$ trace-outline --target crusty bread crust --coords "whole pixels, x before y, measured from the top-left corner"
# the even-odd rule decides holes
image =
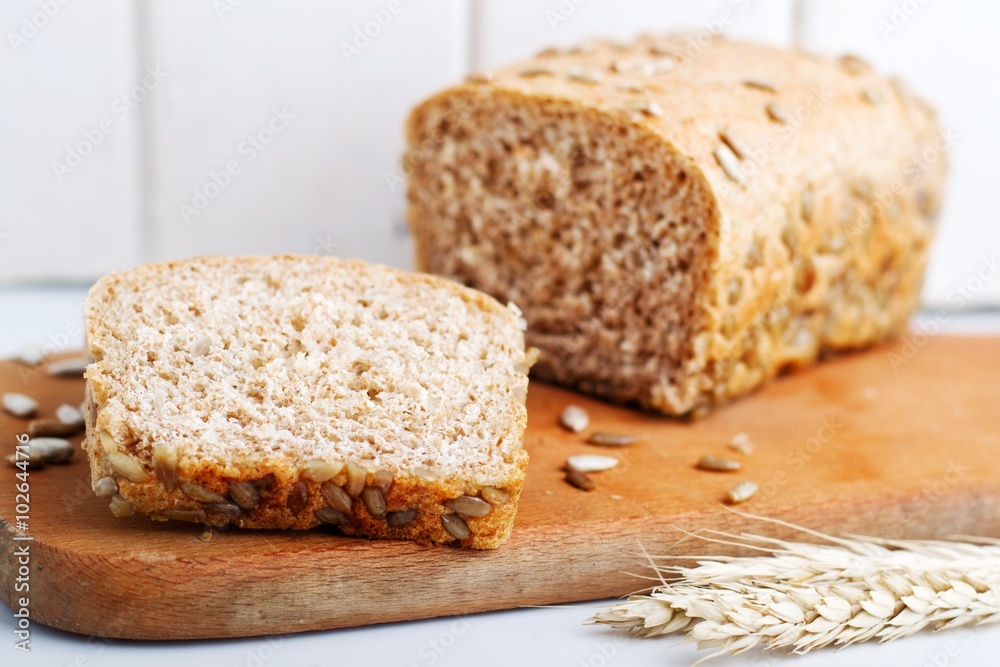
[[[150,275],[183,268],[194,262],[209,262],[238,272],[249,263],[286,261],[311,264],[317,272],[334,263],[349,270],[390,272],[406,281],[426,286],[426,298],[433,299],[437,291],[457,295],[473,308],[489,313],[492,321],[523,352],[523,336],[518,316],[485,294],[438,277],[407,273],[386,267],[321,257],[287,255],[278,257],[238,258],[207,258],[143,266],[104,277],[91,290],[85,310],[88,347],[95,360],[86,371],[87,391],[86,435],[83,446],[88,455],[93,483],[106,476],[116,479],[120,496],[137,512],[157,520],[187,516],[210,525],[271,529],[310,529],[323,523],[314,513],[329,506],[321,492],[321,483],[312,480],[292,452],[285,461],[273,458],[265,463],[236,457],[230,465],[182,455],[176,463],[177,486],[169,492],[157,474],[152,453],[157,445],[172,444],[142,442],[143,435],[114,417],[108,403],[123,401],[114,369],[101,361],[103,348],[115,344],[115,331],[107,326],[106,297],[116,289],[140,287]],[[514,444],[504,454],[503,467],[469,479],[447,477],[427,469],[395,471],[387,491],[385,479],[375,478],[376,469],[366,470],[364,487],[382,487],[386,513],[416,509],[416,517],[401,527],[389,527],[386,518],[374,518],[360,497],[353,497],[352,514],[338,527],[346,534],[488,549],[499,547],[511,533],[528,458],[522,447],[527,414],[522,401],[513,404],[509,414],[492,416],[506,421],[498,426],[501,441]],[[257,508],[240,510],[239,516],[213,509],[213,505],[194,499],[180,490],[179,482],[192,483],[233,503],[230,493],[232,483],[251,482],[261,499]],[[502,492],[489,494],[495,503],[486,517],[463,516],[471,535],[459,540],[443,526],[442,516],[455,513],[443,503],[464,496],[480,497],[487,486]],[[113,451],[126,454],[140,465],[146,479],[131,481],[113,468],[109,457]],[[515,374],[513,393],[522,397],[527,389],[527,369]],[[349,484],[347,467],[326,482],[343,487]],[[195,513],[187,515],[173,513],[179,510]]]
[[[782,370],[807,366],[831,352],[866,346],[902,331],[915,310],[944,185],[947,144],[932,109],[898,81],[885,78],[854,57],[831,58],[720,39],[694,53],[684,36],[643,38],[631,45],[597,43],[570,50],[549,49],[535,58],[480,75],[428,99],[414,110],[407,124],[408,219],[415,238],[418,269],[449,276],[502,299],[515,298],[528,320],[528,343],[542,350],[536,374],[596,395],[677,415],[695,413],[745,394]]]

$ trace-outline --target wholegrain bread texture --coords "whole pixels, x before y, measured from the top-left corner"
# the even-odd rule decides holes
[[[94,483],[107,476],[116,479],[120,496],[138,512],[155,519],[172,518],[248,528],[308,529],[330,520],[350,534],[495,549],[511,532],[528,457],[522,448],[527,380],[522,320],[516,312],[481,293],[437,277],[408,273],[360,262],[313,256],[212,257],[143,266],[102,278],[91,290],[85,308],[88,349],[94,360],[86,371],[89,407],[86,442]],[[456,516],[447,504],[462,496],[487,497],[492,503],[464,500],[478,516]]]
[[[939,131],[933,111],[898,82],[885,79],[856,57],[830,58],[721,39],[696,50],[685,37],[647,37],[627,46],[599,43],[568,50],[547,49],[534,59],[477,76],[420,104],[407,121],[408,216],[420,269],[444,275],[521,306],[529,325],[528,343],[542,350],[535,374],[599,396],[676,415],[696,413],[746,393],[783,370],[808,365],[830,352],[866,346],[902,331],[915,308],[943,188],[948,137]]]

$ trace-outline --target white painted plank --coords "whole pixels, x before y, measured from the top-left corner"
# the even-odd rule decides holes
[[[996,191],[1000,177],[996,156],[1000,154],[1000,88],[997,80],[1000,69],[1000,41],[995,30],[1000,21],[1000,4],[989,0],[967,0],[963,2],[929,2],[923,0],[813,0],[807,4],[804,19],[805,46],[824,52],[851,52],[864,57],[884,71],[899,74],[939,109],[942,124],[952,129],[956,137],[950,152],[950,179],[924,292],[927,304],[957,309],[1000,304],[1000,226],[996,209]]]
[[[142,103],[133,103],[128,95],[140,80],[135,52],[133,5],[126,0],[113,0],[96,3],[67,3],[56,0],[11,0],[0,5],[0,92],[0,282],[87,280],[138,260],[141,235],[137,116]]]
[[[343,4],[294,0],[279,3],[187,0],[149,0],[152,58],[170,72],[165,95],[157,99],[151,123],[151,184],[149,208],[153,225],[153,256],[159,259],[214,253],[320,252],[409,267],[412,251],[403,227],[403,188],[389,188],[386,174],[399,175],[404,120],[411,106],[430,93],[459,79],[465,70],[467,5],[461,1],[371,0]]]
[[[688,30],[696,37],[707,40],[721,33],[727,36],[764,41],[780,45],[790,45],[792,37],[792,0],[711,0],[700,2],[679,0],[512,0],[482,0],[478,18],[480,39],[476,49],[478,65],[482,67],[496,66],[512,60],[527,57],[548,46],[566,46],[594,37],[629,39],[643,32],[660,33]]]

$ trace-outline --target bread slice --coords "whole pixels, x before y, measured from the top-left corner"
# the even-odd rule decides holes
[[[288,255],[268,257],[212,257],[143,266],[104,277],[91,289],[85,308],[87,339],[93,362],[86,371],[89,406],[86,443],[95,491],[112,497],[115,513],[252,528],[308,529],[327,522],[350,534],[494,549],[509,537],[528,459],[522,447],[526,416],[527,369],[520,314],[481,293],[441,278],[326,257]]]
[[[416,242],[418,268],[450,277],[522,307],[528,323],[527,342],[542,352],[535,374],[614,401],[631,402],[670,414],[696,413],[748,392],[782,370],[811,364],[829,352],[866,346],[903,330],[916,306],[943,189],[948,139],[938,129],[933,111],[899,82],[885,78],[855,57],[834,58],[721,39],[692,52],[690,36],[650,36],[631,44],[595,43],[573,49],[547,49],[537,57],[476,76],[423,102],[408,120],[408,220]]]

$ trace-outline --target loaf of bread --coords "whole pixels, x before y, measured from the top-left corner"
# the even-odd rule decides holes
[[[527,369],[521,318],[515,309],[446,279],[314,255],[234,258],[213,257],[144,266],[105,277],[91,289],[85,308],[88,349],[94,361],[86,371],[88,403],[86,442],[95,493],[108,498],[115,514],[255,528],[309,529],[324,522],[349,534],[486,548],[498,547],[511,531],[528,458],[522,446],[526,417]]]
[[[533,59],[474,77],[425,101],[412,112],[407,126],[408,220],[416,242],[417,268],[452,278],[522,307],[528,324],[527,343],[541,349],[536,375],[615,401],[634,403],[672,415],[694,414],[746,393],[781,371],[813,363],[827,353],[866,346],[902,331],[915,308],[944,183],[946,138],[938,130],[934,112],[901,83],[882,77],[856,57],[831,58],[719,39],[703,51],[676,37],[645,37],[630,45],[599,43],[567,50],[548,49]]]

